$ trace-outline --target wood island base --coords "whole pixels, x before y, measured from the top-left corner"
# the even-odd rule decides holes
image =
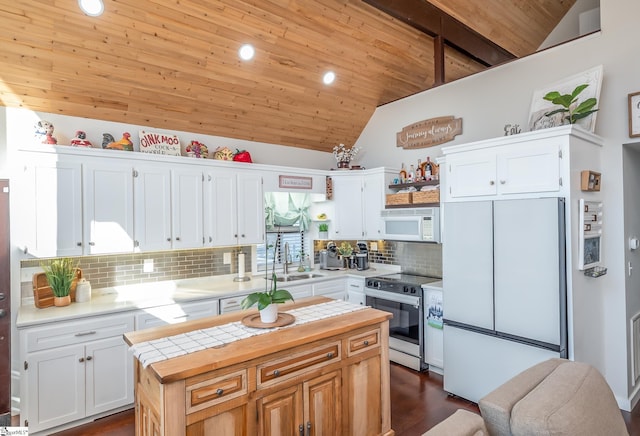
[[[237,341],[218,348],[213,348],[151,364],[145,368],[135,360],[136,435],[227,435],[232,436],[249,435],[346,435],[395,435],[391,429],[388,344],[389,313],[369,308],[354,312],[279,330]],[[240,320],[248,312],[240,312],[126,334],[125,339],[129,345]],[[322,297],[312,297],[283,308],[290,309],[330,301]]]

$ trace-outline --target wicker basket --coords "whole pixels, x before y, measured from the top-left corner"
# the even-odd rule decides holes
[[[416,194],[411,192],[406,193],[386,194],[386,205],[393,205],[412,204],[412,194]]]
[[[421,203],[419,204],[426,203],[438,203],[440,200],[439,192],[438,188],[433,190],[413,192],[413,203],[416,204]]]

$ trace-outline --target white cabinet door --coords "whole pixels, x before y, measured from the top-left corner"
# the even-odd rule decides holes
[[[219,246],[255,244],[264,243],[265,237],[264,207],[262,175],[247,172],[213,171],[206,174],[205,208],[206,244],[212,246]]]
[[[28,201],[33,202],[33,218],[35,222],[31,229],[33,233],[31,244],[27,246],[29,253],[41,257],[57,257],[81,255],[83,250],[82,237],[82,169],[80,163],[58,161],[47,163],[38,163],[34,166],[27,169],[28,182],[33,184],[33,195]]]
[[[176,249],[196,248],[204,246],[203,215],[203,175],[201,171],[195,171],[189,168],[179,168],[172,170],[172,188],[171,192],[172,204],[172,226],[173,242],[172,247]]]
[[[457,154],[452,154],[447,156],[447,164],[448,170],[446,174],[448,191],[445,195],[454,198],[464,197],[487,196],[496,194],[496,155],[494,150],[483,150],[480,152],[469,152]]]
[[[237,175],[237,196],[238,244],[243,245],[264,243],[265,239],[264,201],[262,175],[244,172]]]
[[[333,229],[334,237],[340,239],[359,239],[363,237],[363,203],[362,180],[360,177],[347,177],[333,176],[333,197],[335,210],[334,213],[335,217]]]
[[[149,251],[168,250],[172,247],[171,220],[171,172],[168,167],[154,166],[138,166],[134,173],[134,203],[135,241],[136,249],[140,251]]]
[[[381,216],[381,210],[384,209],[384,203],[385,185],[384,174],[374,174],[363,177],[363,224],[364,233],[362,236],[366,239],[382,239],[383,231],[383,222]]]
[[[497,159],[497,184],[498,194],[515,194],[537,192],[552,192],[560,190],[560,146],[556,142],[542,141],[533,141],[535,142],[520,145],[516,147],[503,147],[498,150]]]
[[[84,254],[91,254],[129,252],[133,251],[134,232],[133,217],[133,167],[109,161],[101,164],[85,164],[83,176],[84,222],[84,242],[89,245],[84,249]]]
[[[229,171],[212,171],[207,173],[205,180],[205,215],[206,241],[207,245],[214,246],[220,246],[235,245],[237,242],[237,225],[236,210],[237,212],[236,174]]]
[[[133,359],[129,352],[129,348],[121,336],[88,343],[86,347],[84,356],[86,375],[86,414],[91,415],[104,412],[122,406],[133,403],[134,398],[133,377]]]
[[[321,295],[329,298],[345,300],[346,298],[346,278],[340,278],[313,284],[313,295],[316,296]]]
[[[33,432],[63,424],[85,417],[85,378],[84,345],[73,345],[32,353],[28,356],[26,373],[28,388],[28,396],[25,400],[29,431]]]

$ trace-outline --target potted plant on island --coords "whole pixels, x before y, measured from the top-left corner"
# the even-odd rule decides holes
[[[278,318],[278,309],[277,304],[282,304],[289,300],[294,301],[293,297],[288,290],[281,289],[277,289],[278,282],[275,270],[275,248],[274,255],[273,267],[271,275],[271,286],[265,274],[266,284],[266,291],[262,292],[255,292],[250,294],[241,301],[241,309],[248,309],[257,303],[257,307],[259,311],[262,323],[275,323]],[[267,255],[269,250],[272,245],[267,245]]]
[[[47,264],[41,263],[49,285],[54,295],[54,306],[60,307],[69,305],[71,302],[71,298],[70,294],[72,285],[77,273],[77,264],[73,263],[72,259],[68,258],[53,259]]]

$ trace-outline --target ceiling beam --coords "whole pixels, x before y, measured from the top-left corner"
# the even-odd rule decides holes
[[[516,56],[494,43],[436,7],[424,0],[362,0],[366,3],[392,16],[433,37],[442,37],[448,45],[470,56],[487,67],[499,64],[516,58]]]

